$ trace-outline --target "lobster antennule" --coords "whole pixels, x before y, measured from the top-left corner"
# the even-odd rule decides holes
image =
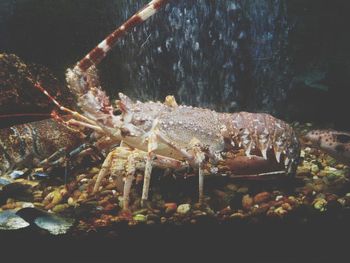
[[[78,62],[76,66],[83,72],[87,70],[93,65],[97,65],[107,54],[113,47],[116,43],[119,38],[126,32],[137,25],[140,24],[156,13],[160,8],[166,4],[168,0],[153,0],[145,6],[109,35],[93,49],[82,59]]]

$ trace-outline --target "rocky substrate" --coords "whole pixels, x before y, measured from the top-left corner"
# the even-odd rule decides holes
[[[117,179],[111,178],[105,180],[102,185],[102,190],[96,195],[90,195],[99,170],[99,167],[91,167],[79,172],[75,176],[71,176],[69,181],[65,186],[60,177],[51,177],[39,180],[17,179],[13,182],[2,186],[0,193],[0,224],[2,229],[6,229],[2,223],[1,218],[5,211],[15,211],[15,214],[25,219],[29,216],[39,226],[39,217],[52,223],[49,228],[41,227],[54,234],[61,234],[69,231],[82,234],[97,231],[115,234],[120,229],[124,227],[131,228],[142,225],[148,227],[163,225],[180,226],[212,223],[219,224],[235,224],[239,222],[246,222],[250,223],[286,221],[305,223],[316,218],[332,217],[337,218],[348,217],[350,209],[350,199],[349,168],[318,150],[304,145],[301,152],[301,162],[294,178],[279,178],[272,180],[241,180],[216,176],[209,176],[205,178],[205,187],[206,199],[203,206],[197,203],[197,176],[182,177],[170,175],[164,176],[163,171],[155,170],[151,183],[150,199],[145,208],[140,208],[140,200],[142,189],[142,180],[137,180],[132,190],[131,197],[132,208],[127,212],[121,209],[122,197]],[[300,136],[312,128],[311,124],[302,125],[297,123],[293,124]],[[63,226],[57,230],[58,225]]]

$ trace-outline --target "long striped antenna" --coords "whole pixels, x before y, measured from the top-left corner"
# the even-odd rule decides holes
[[[33,81],[35,87],[43,92],[52,102],[58,106],[60,110],[66,112],[83,121],[87,125],[92,125],[93,127],[97,127],[98,123],[103,123],[102,127],[106,127],[106,124],[111,124],[109,119],[113,117],[113,109],[105,92],[100,88],[95,66],[102,60],[113,47],[122,35],[137,25],[139,25],[153,15],[169,1],[167,0],[153,0],[145,6],[109,35],[93,49],[71,69],[67,69],[66,78],[68,86],[72,93],[76,95],[78,99],[78,104],[85,115],[83,115],[75,111],[73,111],[63,106],[40,85],[40,83]]]
[[[153,0],[145,6],[139,11],[135,14],[119,27],[87,54],[84,58],[79,61],[75,67],[79,68],[81,72],[85,72],[93,65],[97,65],[107,54],[111,50],[118,40],[124,33],[128,31],[137,25],[141,24],[143,22],[153,15],[163,6],[169,1],[167,0]]]

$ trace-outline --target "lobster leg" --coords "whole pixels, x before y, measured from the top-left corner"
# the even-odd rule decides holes
[[[205,154],[202,150],[202,148],[200,142],[196,139],[194,138],[190,143],[191,145],[195,162],[198,167],[199,185],[198,183],[199,193],[199,203],[201,203],[202,205],[204,198],[204,173],[203,169],[204,169]]]
[[[157,147],[157,140],[164,143],[180,153],[181,153],[192,166],[198,166],[199,184],[199,202],[202,203],[204,198],[204,171],[205,152],[201,150],[203,147],[198,139],[193,138],[190,143],[190,148],[188,152],[186,149],[181,149],[171,142],[166,138],[156,129],[158,123],[156,119],[155,121],[149,138],[148,151],[149,155],[147,160],[143,187],[142,200],[147,200],[148,196],[149,184],[150,178],[152,157],[152,153]]]
[[[144,202],[148,199],[149,186],[151,177],[152,167],[152,161],[154,157],[154,150],[156,150],[158,146],[157,137],[157,131],[156,131],[158,123],[158,120],[156,119],[153,124],[151,131],[150,131],[147,140],[148,138],[148,150],[145,169],[143,187],[141,202],[141,206],[144,206]]]
[[[102,180],[108,173],[109,172],[112,165],[112,162],[115,157],[116,159],[117,154],[116,150],[114,150],[109,153],[103,163],[96,180],[92,193],[95,194],[98,190]]]
[[[143,200],[147,200],[148,196],[149,182],[151,174],[152,166],[153,165],[157,167],[178,169],[186,167],[186,164],[175,159],[157,155],[151,151],[150,154],[141,150],[133,149],[125,144],[116,148],[108,154],[97,177],[93,191],[93,195],[97,193],[103,179],[109,174],[112,176],[121,176],[125,175],[125,180],[123,192],[123,208],[127,210],[129,207],[129,197],[132,184],[136,170],[145,170],[144,191]]]

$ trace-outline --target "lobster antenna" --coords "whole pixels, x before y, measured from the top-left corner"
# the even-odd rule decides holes
[[[119,38],[126,32],[137,25],[142,23],[157,12],[158,10],[168,2],[168,0],[153,0],[150,2],[139,11],[131,17],[124,23],[109,35],[93,49],[82,59],[76,64],[75,68],[78,67],[81,72],[85,72],[93,65],[97,65],[107,54],[113,47],[116,43]]]

